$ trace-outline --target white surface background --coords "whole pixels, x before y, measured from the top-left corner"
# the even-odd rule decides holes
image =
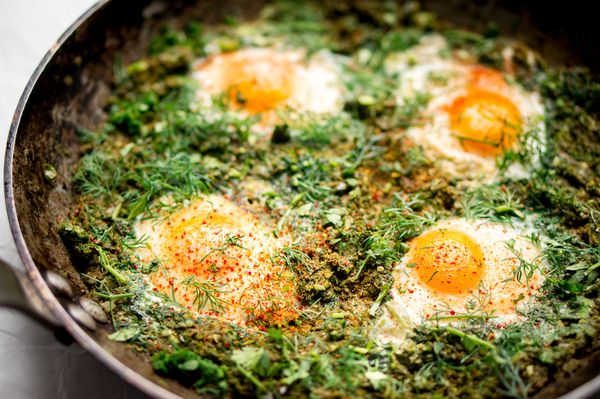
[[[21,399],[54,398],[104,398],[139,398],[143,397],[90,356],[76,344],[66,346],[58,342],[53,334],[15,311],[0,308],[0,397]],[[95,0],[0,0],[0,165],[4,165],[4,151],[11,119],[19,98],[30,76],[47,50],[75,19],[93,4]],[[0,210],[0,257],[14,266],[22,267],[13,242],[9,227],[2,192]]]

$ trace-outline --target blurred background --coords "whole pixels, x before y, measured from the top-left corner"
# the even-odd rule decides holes
[[[65,345],[59,342],[52,333],[15,311],[0,308],[0,397],[25,399],[42,398],[131,399],[144,397],[113,374],[76,344]],[[87,9],[94,4],[96,0],[0,0],[0,138],[1,146],[0,155],[1,165],[4,165],[4,149],[13,112],[30,76],[46,52],[61,34]],[[21,266],[9,229],[3,195],[0,207],[0,257],[12,265]]]

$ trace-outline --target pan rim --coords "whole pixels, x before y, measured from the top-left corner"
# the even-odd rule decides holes
[[[35,88],[38,81],[57,52],[91,16],[95,14],[113,0],[98,0],[71,24],[44,55],[29,79],[14,111],[5,148],[4,173],[4,196],[8,220],[13,239],[27,276],[33,287],[35,292],[53,315],[63,326],[81,347],[104,365],[117,376],[143,393],[156,398],[174,399],[180,397],[138,373],[112,355],[82,329],[76,321],[69,315],[49,288],[31,255],[21,229],[14,196],[13,162],[15,147],[24,110],[28,105],[30,96]]]

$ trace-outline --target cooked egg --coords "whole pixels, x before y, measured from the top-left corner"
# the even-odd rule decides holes
[[[252,115],[261,115],[261,125],[271,125],[278,122],[277,112],[287,109],[316,113],[334,113],[340,111],[343,105],[341,83],[339,79],[340,67],[336,59],[330,52],[320,51],[308,58],[303,50],[283,50],[272,48],[247,48],[232,52],[213,55],[198,61],[194,67],[194,77],[199,83],[198,97],[202,104],[210,104],[213,96],[223,95],[230,108]]]
[[[467,177],[492,178],[497,170],[495,158],[507,150],[517,148],[524,132],[533,132],[532,145],[542,146],[544,141],[543,108],[539,93],[526,91],[515,83],[508,80],[500,72],[479,65],[444,57],[448,49],[445,40],[437,34],[423,37],[418,46],[388,59],[386,65],[388,71],[398,73],[400,81],[397,96],[399,106],[414,99],[417,94],[428,96],[430,100],[425,109],[421,124],[407,129],[407,135],[411,141],[423,147],[430,158],[439,161],[441,169],[452,175]],[[507,174],[522,178],[527,171],[515,167]]]
[[[137,250],[141,262],[159,261],[159,267],[147,277],[150,286],[170,297],[197,314],[211,316],[244,326],[258,322],[262,324],[282,325],[296,318],[298,306],[295,285],[292,274],[271,260],[283,246],[289,244],[287,238],[275,238],[267,225],[252,214],[219,195],[213,195],[193,202],[163,219],[140,221],[136,226],[137,237],[147,237],[147,247]]]
[[[386,340],[399,340],[406,332],[406,325],[418,325],[428,320],[450,322],[469,317],[487,317],[496,324],[509,323],[521,319],[520,310],[531,306],[544,280],[542,271],[545,265],[540,256],[540,249],[524,236],[526,229],[518,229],[502,223],[461,219],[449,219],[438,224],[412,240],[409,251],[394,269],[394,283],[391,292],[391,300],[386,304],[383,317],[378,321],[379,334]]]

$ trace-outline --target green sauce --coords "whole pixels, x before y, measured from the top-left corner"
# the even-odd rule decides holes
[[[166,28],[150,44],[147,57],[128,65],[116,65],[114,94],[106,107],[107,121],[98,131],[81,130],[82,154],[74,178],[80,201],[60,230],[83,274],[91,295],[107,307],[114,331],[108,338],[126,343],[151,361],[156,372],[210,396],[235,395],[307,397],[369,396],[374,397],[527,397],[568,372],[567,361],[598,350],[600,247],[600,146],[599,123],[600,85],[586,70],[547,67],[541,61],[517,63],[513,78],[524,87],[540,92],[544,100],[548,143],[529,179],[506,179],[465,186],[460,178],[440,172],[438,161],[427,156],[419,146],[406,147],[405,129],[417,123],[430,98],[423,94],[399,105],[394,93],[401,76],[387,73],[383,63],[388,55],[413,48],[422,36],[436,30],[447,39],[449,55],[459,53],[491,68],[502,68],[502,51],[509,41],[492,33],[484,36],[447,27],[434,15],[416,10],[354,8],[345,10],[281,1],[265,8],[259,21],[248,26],[231,20],[214,27],[192,24],[182,31]],[[153,292],[143,278],[161,267],[160,260],[140,265],[134,250],[147,244],[133,232],[135,221],[178,209],[184,202],[212,192],[238,197],[240,185],[248,181],[268,182],[273,190],[252,200],[262,203],[276,235],[289,228],[295,233],[293,243],[275,255],[275,260],[294,273],[303,311],[288,325],[273,325],[267,320],[255,320],[245,329],[209,317],[195,317],[166,293]],[[535,236],[548,238],[541,254],[550,265],[538,305],[524,315],[523,321],[499,327],[487,316],[474,313],[451,325],[428,322],[411,330],[403,346],[382,345],[372,336],[372,326],[388,301],[393,269],[408,249],[407,242],[440,219],[457,216],[510,223],[522,220],[535,214]],[[252,127],[259,119],[230,109],[227,98],[215,98],[210,110],[195,107],[197,85],[191,77],[190,64],[199,57],[258,45],[283,44],[312,53],[325,49],[353,60],[344,70],[345,110],[328,118],[310,118],[302,125],[277,124],[270,140],[254,141]],[[497,160],[501,169],[534,156],[523,148],[506,153]],[[515,53],[518,62],[526,55]]]

